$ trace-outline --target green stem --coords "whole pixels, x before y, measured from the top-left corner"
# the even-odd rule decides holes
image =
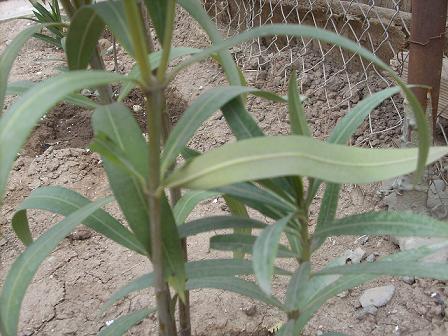
[[[162,42],[162,56],[161,61],[159,67],[157,71],[157,77],[160,82],[163,82],[168,67],[171,44],[173,33],[174,26],[175,12],[176,0],[167,0],[167,15],[165,25],[164,34],[164,38]]]
[[[150,64],[147,57],[148,53],[146,41],[140,14],[139,9],[134,1],[126,0],[124,2],[126,15],[131,37],[133,42],[134,56],[140,68],[141,76],[146,87],[148,89],[153,80],[152,81],[151,69]]]
[[[185,302],[179,301],[179,305],[178,309],[179,313],[179,318],[180,336],[191,336],[191,325],[190,306],[190,302],[189,291],[188,290],[184,292]],[[171,120],[169,118],[168,112],[166,106],[166,98],[164,102],[164,107],[162,121],[162,130],[163,136],[162,136],[164,143],[165,143],[170,133],[172,126]],[[173,208],[181,197],[181,192],[179,188],[170,188],[169,190],[171,202]],[[188,263],[188,256],[187,239],[183,238],[181,241],[181,246],[183,254],[184,261]],[[174,166],[169,169],[171,170],[175,167]]]
[[[302,250],[301,262],[310,261],[311,253],[310,244],[310,240],[308,228],[308,219],[305,215],[299,214],[298,217],[301,227],[300,225],[301,235],[301,239],[303,247]]]
[[[113,94],[112,89],[110,85],[104,85],[106,86],[102,86],[98,87],[98,91],[100,95],[100,97],[101,103],[107,105],[113,103],[113,98],[112,100]],[[101,57],[99,52],[98,47],[96,47],[90,61],[90,66],[91,64],[92,69],[103,70],[105,69],[104,63],[102,58]]]
[[[161,224],[160,211],[161,213],[160,194],[156,193],[160,185],[160,139],[161,115],[163,108],[162,100],[163,94],[162,88],[156,88],[151,91],[151,93],[147,93],[148,129],[149,170],[150,172],[147,186],[149,193],[148,201],[149,201],[150,222],[151,240],[151,256],[155,277],[155,286],[156,298],[158,309],[160,336],[176,336],[176,331],[175,323],[170,310],[170,294],[169,289],[164,279],[163,261]]]
[[[72,4],[70,0],[61,0],[61,3],[64,9],[64,10],[70,19],[74,14],[75,12],[75,9]]]
[[[144,28],[138,7],[135,1],[131,0],[124,1],[127,20],[130,30],[135,58],[140,68],[141,73],[144,86],[143,90],[147,99],[146,100],[148,136],[149,175],[147,181],[150,232],[151,236],[151,258],[155,278],[154,283],[158,312],[159,328],[160,336],[173,336],[177,335],[174,317],[170,310],[171,298],[169,288],[164,278],[164,265],[162,245],[161,200],[161,193],[157,192],[160,186],[160,152],[162,119],[162,115],[164,107],[164,88],[158,81],[153,79],[149,62],[147,56],[147,48],[144,31]]]

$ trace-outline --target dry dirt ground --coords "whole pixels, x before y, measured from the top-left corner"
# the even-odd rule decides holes
[[[101,304],[115,291],[126,283],[150,270],[150,265],[144,258],[128,251],[94,232],[90,238],[83,240],[65,239],[41,267],[26,295],[20,319],[20,335],[94,335],[110,321],[120,316],[154,303],[148,292],[134,293],[102,314],[98,313]],[[15,206],[35,188],[42,185],[60,185],[71,188],[92,199],[109,193],[109,186],[98,156],[85,149],[92,135],[89,123],[90,112],[59,104],[38,126],[19,158],[11,175],[5,200],[0,216],[0,229],[3,236],[0,240],[0,285],[14,259],[25,249],[11,231],[10,222]],[[322,331],[333,330],[356,336],[408,335],[421,336],[428,335],[439,336],[448,334],[444,303],[447,293],[445,283],[420,279],[411,285],[397,278],[385,278],[347,292],[331,300],[319,310],[306,329],[305,335],[320,335]],[[237,295],[218,290],[197,290],[192,293],[192,322],[194,335],[269,335],[268,329],[278,324],[284,318],[279,311]],[[56,73],[55,67],[64,65],[62,53],[35,40],[28,42],[15,63],[10,80],[41,80]],[[182,73],[173,85],[170,97],[170,106],[177,114],[199,94],[209,88],[224,82],[218,67],[210,62],[203,62]],[[362,248],[367,254],[384,255],[396,251],[396,246],[384,237],[371,237],[366,241],[353,236],[342,239],[330,240],[320,249],[315,257],[316,267],[321,267],[331,258],[349,249]],[[381,200],[377,195],[378,185],[365,186],[346,186],[342,192],[338,216],[380,208]],[[286,107],[269,105],[259,99],[250,99],[249,106],[262,127],[269,134],[287,133],[288,129]],[[221,114],[217,113],[199,129],[191,144],[197,150],[205,150],[233,140]],[[364,289],[383,284],[394,284],[396,291],[391,301],[372,315],[361,316],[359,298]],[[336,121],[346,111],[328,112],[317,98],[308,102],[307,111],[315,137],[324,138]],[[181,20],[176,33],[176,40],[179,45],[205,46],[206,37],[187,20]],[[202,235],[188,240],[191,260],[199,260],[228,254],[208,250],[208,235]],[[33,234],[37,237],[58,220],[57,216],[34,210],[30,215]],[[11,21],[0,24],[0,51],[27,24],[22,21]],[[220,199],[203,202],[190,217],[196,218],[206,215],[228,213],[224,202]],[[155,317],[150,317],[130,331],[129,335],[157,335]],[[286,293],[286,279],[279,277],[275,279],[274,293],[280,297]],[[120,49],[118,71],[127,72],[132,64]],[[143,103],[139,92],[133,92],[127,102],[131,106]],[[253,84],[275,83],[272,69],[266,75],[265,81]],[[117,206],[107,208],[118,220],[123,218]],[[388,122],[386,106],[385,113],[377,113],[378,122]],[[105,56],[108,69],[113,68],[112,56]],[[392,146],[391,140],[382,138],[379,145]],[[318,85],[318,76],[309,80],[311,85]],[[312,210],[313,222],[318,208],[314,205]],[[143,128],[143,117],[136,115]],[[282,267],[292,267],[286,262],[281,262]]]

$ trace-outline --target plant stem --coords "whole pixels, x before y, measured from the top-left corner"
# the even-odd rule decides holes
[[[173,33],[174,26],[175,12],[176,0],[167,0],[167,14],[164,33],[164,38],[162,42],[162,48],[163,48],[161,61],[157,71],[157,79],[161,82],[163,82],[165,78],[164,78],[168,67],[169,59],[171,44]]]
[[[61,3],[64,9],[64,10],[70,19],[74,14],[75,12],[75,9],[72,4],[70,0],[61,0]]]
[[[170,292],[163,275],[163,261],[161,223],[160,213],[161,209],[160,202],[160,196],[156,192],[160,184],[160,139],[161,115],[163,108],[162,100],[163,94],[162,88],[158,88],[151,91],[147,96],[148,115],[149,157],[149,166],[150,174],[148,180],[150,223],[152,253],[151,257],[154,269],[156,298],[158,309],[160,336],[172,336],[176,335],[176,328],[174,320],[170,310]]]
[[[127,19],[131,37],[133,42],[134,56],[140,68],[141,74],[142,79],[146,89],[149,89],[153,81],[150,64],[147,57],[148,53],[147,45],[144,32],[140,14],[139,9],[134,1],[128,0],[124,1],[126,14]]]
[[[151,36],[150,23],[148,12],[146,7],[143,1],[140,4],[140,11],[141,15],[144,25],[145,34],[147,45],[147,47],[150,54],[154,51],[154,48]]]
[[[142,20],[136,2],[129,0],[124,2],[126,15],[130,31],[133,44],[135,58],[140,68],[144,87],[143,90],[147,99],[146,103],[148,119],[147,121],[148,133],[149,174],[147,182],[149,213],[149,221],[151,237],[151,257],[155,278],[154,284],[158,311],[159,327],[159,334],[162,336],[174,336],[177,334],[175,321],[173,316],[170,311],[170,302],[171,300],[169,288],[164,279],[164,272],[162,243],[161,216],[161,194],[156,192],[160,185],[160,150],[162,119],[162,115],[164,107],[164,88],[158,81],[153,78],[147,56],[147,48]]]
[[[106,86],[102,86],[98,87],[98,91],[100,95],[100,97],[101,103],[107,105],[107,104],[111,104],[113,101],[112,96],[113,98],[113,93],[112,89],[110,85],[104,85]],[[103,70],[105,69],[105,67],[97,46],[95,49],[90,62],[92,69]]]
[[[179,305],[178,309],[179,313],[179,318],[180,336],[191,336],[191,325],[190,308],[190,304],[189,291],[184,291],[185,302],[179,301]],[[164,109],[162,117],[162,127],[163,139],[164,143],[165,143],[170,133],[172,126],[171,120],[169,118],[166,107],[166,98],[164,104]],[[169,190],[171,202],[173,208],[181,197],[181,192],[179,188],[170,188]],[[183,254],[184,261],[188,263],[188,257],[187,238],[183,238],[181,241],[181,246]]]
[[[300,226],[301,234],[301,238],[303,246],[302,251],[301,262],[309,261],[311,256],[311,251],[309,235],[308,228],[308,218],[304,215],[299,215],[299,220],[301,227]]]
[[[165,77],[168,66],[174,25],[176,0],[167,0],[167,15],[165,24],[164,37],[162,44],[162,56],[160,64],[157,70],[157,80],[161,83],[165,82]],[[185,302],[179,301],[179,309],[180,331],[180,336],[191,336],[190,305],[189,296],[189,292],[185,290]],[[166,110],[166,99],[164,102],[164,110],[162,122],[163,126],[163,132],[165,140],[167,139],[172,125]],[[170,191],[171,201],[173,205],[180,199],[181,195],[179,188],[172,188]],[[187,243],[186,239],[182,239],[181,242],[185,263],[188,261],[188,256]]]

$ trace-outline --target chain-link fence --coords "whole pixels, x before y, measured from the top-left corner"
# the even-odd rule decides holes
[[[401,73],[407,66],[407,49],[410,32],[410,0],[361,0],[355,1],[325,0],[204,0],[204,6],[226,36],[231,36],[240,31],[265,24],[276,23],[300,23],[327,29],[349,38],[365,47]],[[390,86],[391,82],[386,75],[358,56],[335,46],[310,39],[275,36],[271,38],[259,38],[234,48],[233,53],[235,59],[245,72],[254,74],[256,79],[261,76],[261,83],[273,84],[278,91],[284,90],[291,68],[297,69],[302,92],[310,98],[310,107],[316,101],[320,101],[323,115],[328,112],[346,110],[371,93]],[[385,144],[399,144],[400,129],[403,119],[403,102],[401,96],[395,96],[383,104],[370,115],[368,122],[353,139],[353,143],[360,145],[369,145],[373,147]]]

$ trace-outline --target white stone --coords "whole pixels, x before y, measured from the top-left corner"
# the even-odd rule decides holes
[[[387,286],[377,287],[365,290],[361,296],[360,296],[359,300],[363,308],[366,308],[370,306],[381,307],[387,304],[391,299],[395,291],[395,288],[392,284]]]

